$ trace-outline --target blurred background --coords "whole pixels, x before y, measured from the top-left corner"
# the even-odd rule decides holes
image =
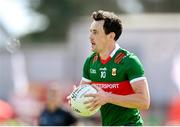
[[[38,125],[39,116],[46,103],[47,97],[47,88],[55,82],[62,88],[62,95],[60,98],[62,101],[61,106],[66,110],[73,114],[67,102],[66,97],[72,90],[73,85],[78,85],[82,75],[83,62],[90,53],[90,43],[88,38],[89,34],[89,27],[92,21],[90,16],[92,12],[100,9],[104,10],[113,11],[121,17],[124,31],[117,43],[122,47],[134,53],[139,57],[143,64],[145,69],[145,74],[148,80],[151,98],[151,105],[149,110],[141,112],[146,125],[150,126],[155,125],[159,126],[164,125],[180,125],[180,36],[180,0],[0,0],[0,124],[5,125]],[[79,121],[77,125],[101,125],[98,113],[90,118],[83,118],[75,115]]]

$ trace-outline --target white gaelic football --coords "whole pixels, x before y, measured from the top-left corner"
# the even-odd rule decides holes
[[[70,98],[71,103],[71,107],[73,111],[77,113],[78,115],[83,116],[91,116],[96,113],[99,109],[100,108],[98,108],[93,111],[91,111],[85,107],[87,107],[87,104],[84,104],[84,102],[92,98],[93,97],[84,97],[85,94],[96,93],[97,93],[97,91],[93,86],[86,84],[82,84],[84,85],[79,85],[71,94],[71,100]]]

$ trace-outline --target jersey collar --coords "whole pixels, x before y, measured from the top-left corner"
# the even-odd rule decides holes
[[[112,58],[120,47],[119,44],[116,43],[115,45],[115,49],[111,52],[110,57]]]
[[[120,47],[116,42],[115,47],[115,49],[114,49],[106,60],[104,60],[100,58],[100,60],[102,64],[105,64],[111,60],[111,59],[115,54]]]

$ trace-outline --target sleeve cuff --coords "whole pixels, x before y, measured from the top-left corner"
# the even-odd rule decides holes
[[[88,82],[88,83],[92,81],[84,77],[82,77],[82,81]]]
[[[134,83],[134,82],[142,80],[146,80],[146,77],[140,77],[130,80],[130,83]]]

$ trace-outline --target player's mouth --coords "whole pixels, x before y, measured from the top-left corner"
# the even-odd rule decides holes
[[[94,49],[95,47],[95,43],[91,41],[91,48]]]
[[[95,41],[94,43],[93,39],[90,39],[90,42],[92,46],[95,46]]]

